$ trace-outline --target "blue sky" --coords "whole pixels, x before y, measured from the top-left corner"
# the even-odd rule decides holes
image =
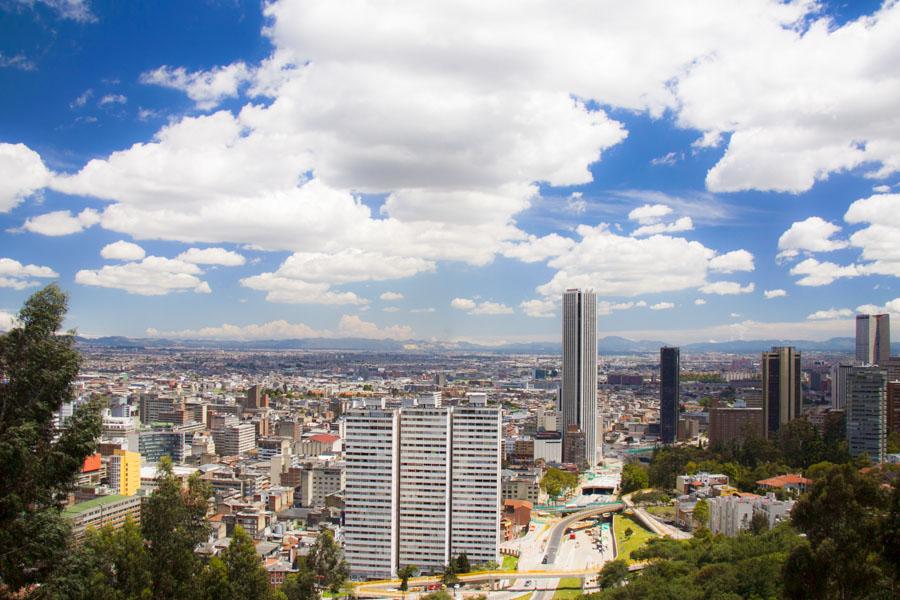
[[[788,337],[818,339],[850,334],[856,310],[900,312],[900,118],[900,5],[893,3],[698,2],[689,7],[533,2],[485,9],[474,2],[429,8],[415,3],[338,3],[304,1],[131,3],[76,0],[0,0],[0,302],[0,326],[37,285],[56,280],[71,293],[70,324],[88,335],[165,335],[249,339],[321,335],[493,342],[557,339],[558,295],[567,285],[592,286],[601,300],[600,332],[677,343],[713,339]]]

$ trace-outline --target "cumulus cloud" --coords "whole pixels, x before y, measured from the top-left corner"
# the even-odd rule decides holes
[[[802,276],[797,280],[797,284],[803,286],[818,286],[827,285],[840,278],[856,277],[860,275],[860,269],[855,265],[842,266],[832,262],[821,262],[813,258],[807,258],[796,265],[789,271],[793,275]]]
[[[17,317],[16,315],[5,310],[0,310],[0,331],[7,331],[15,327],[17,323]]]
[[[343,315],[340,319],[336,331],[328,330],[320,330],[303,323],[292,323],[285,320],[275,320],[260,324],[237,325],[231,324],[224,324],[220,326],[176,331],[162,331],[155,328],[148,329],[146,333],[151,337],[164,337],[182,339],[215,339],[248,341],[257,340],[276,340],[310,338],[339,338],[354,337],[370,339],[389,339],[402,340],[409,339],[413,334],[413,329],[404,325],[398,325],[381,327],[374,323],[365,321],[356,315]]]
[[[642,225],[648,225],[658,223],[663,217],[667,216],[673,212],[672,208],[666,205],[660,204],[645,204],[630,211],[628,215],[629,220],[635,221]]]
[[[654,235],[664,233],[672,233],[692,230],[694,226],[691,217],[684,216],[679,218],[673,222],[669,223],[658,223],[640,226],[631,233],[634,236]]]
[[[740,249],[716,256],[709,261],[709,269],[712,271],[722,273],[745,272],[754,270],[754,258],[752,254],[746,250]]]
[[[865,226],[850,236],[849,242],[852,247],[860,249],[862,262],[859,269],[865,273],[900,277],[900,218],[900,194],[881,194],[852,202],[844,217],[847,223]]]
[[[503,256],[514,258],[527,263],[539,262],[555,256],[559,256],[572,248],[577,243],[573,239],[554,233],[540,237],[529,235],[527,239],[517,243],[507,245],[502,251]]]
[[[102,248],[100,253],[103,258],[111,260],[132,261],[137,261],[143,259],[146,254],[143,248],[136,244],[122,240],[108,244]]]
[[[743,286],[738,282],[724,281],[718,281],[702,285],[699,289],[702,293],[720,295],[734,295],[754,292],[755,286],[752,282]]]
[[[455,298],[451,301],[450,306],[455,309],[464,311],[471,315],[494,315],[511,314],[514,312],[512,308],[504,304],[490,301],[478,301],[466,298]]]
[[[197,265],[180,260],[148,255],[140,261],[114,265],[106,265],[98,269],[84,269],[77,272],[75,278],[77,284],[123,290],[130,294],[150,296],[158,296],[174,292],[191,291],[198,293],[211,293],[209,285],[197,276],[203,273]]]
[[[404,297],[403,293],[388,291],[381,294],[379,298],[384,301],[398,301],[403,299]]]
[[[98,102],[98,106],[102,107],[107,105],[116,104],[125,104],[127,101],[127,96],[120,94],[108,94],[103,96],[102,96]]]
[[[648,305],[646,301],[640,300],[642,301],[631,301],[614,303],[607,301],[599,301],[597,304],[597,315],[608,315],[616,311],[630,310],[634,308],[646,308]]]
[[[141,83],[165,87],[182,91],[202,110],[208,110],[214,108],[225,99],[236,97],[241,86],[251,80],[253,74],[251,69],[243,62],[237,62],[232,64],[203,71],[190,72],[181,67],[162,66],[154,70],[143,73],[140,77]]]
[[[0,212],[7,212],[16,206],[23,200],[35,192],[45,187],[50,181],[51,175],[38,154],[23,144],[16,144],[0,143]]]
[[[777,258],[793,258],[801,252],[828,252],[848,247],[848,241],[832,239],[832,236],[841,231],[841,227],[815,216],[802,221],[793,223],[790,228],[781,235],[778,242],[779,253]]]
[[[264,273],[241,279],[240,282],[242,286],[252,289],[266,292],[266,300],[275,303],[302,304],[349,304],[356,305],[367,304],[366,300],[351,292],[333,291],[329,283],[313,283],[303,280],[280,276],[275,273]]]
[[[812,320],[832,320],[842,318],[849,318],[854,316],[854,312],[850,309],[844,308],[839,309],[831,308],[832,309],[821,310],[814,312],[807,316],[807,319]]]
[[[100,222],[100,214],[94,209],[86,208],[75,216],[69,211],[55,211],[28,218],[22,226],[23,230],[48,236],[63,236],[78,233]]]
[[[782,297],[787,297],[787,292],[783,289],[774,289],[772,290],[764,290],[764,295],[766,299],[772,299]]]
[[[424,307],[422,308],[416,308],[410,309],[411,314],[412,313],[420,314],[433,313],[437,310],[433,307]]]
[[[91,10],[89,0],[20,0],[21,3],[29,5],[40,4],[45,5],[57,13],[60,18],[72,20],[84,23],[95,22],[97,19]]]
[[[49,267],[32,264],[23,264],[16,260],[8,258],[0,258],[0,287],[10,288],[20,290],[41,285],[41,283],[34,278],[40,279],[55,278],[59,276],[54,270]]]
[[[881,305],[865,304],[857,307],[856,312],[863,314],[876,314],[891,313],[897,316],[894,318],[900,318],[900,298],[896,298]]]
[[[227,250],[223,248],[214,247],[202,249],[198,248],[190,248],[176,257],[177,259],[189,263],[207,265],[232,266],[239,266],[245,264],[246,258],[236,252]]]
[[[538,318],[552,318],[556,316],[556,311],[557,305],[556,301],[549,299],[531,299],[520,302],[520,307],[527,316]]]
[[[675,304],[671,302],[660,302],[649,306],[650,310],[658,311],[661,310],[666,310],[674,308]]]
[[[702,298],[698,298],[694,300],[694,304],[700,306],[704,305],[708,302],[704,299]]]
[[[388,339],[401,340],[408,339],[413,335],[413,331],[411,327],[403,325],[397,325],[381,327],[374,323],[362,320],[358,315],[345,315],[340,318],[338,329],[338,336],[343,337],[356,337],[370,339]]]

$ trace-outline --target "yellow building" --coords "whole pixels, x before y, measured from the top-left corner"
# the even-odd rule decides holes
[[[141,456],[138,452],[127,451],[118,448],[111,457],[108,465],[109,479],[109,483],[112,488],[116,490],[119,495],[128,496],[135,494],[140,487],[141,482],[140,478]]]

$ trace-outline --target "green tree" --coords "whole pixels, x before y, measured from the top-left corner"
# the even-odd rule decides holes
[[[319,596],[316,586],[315,575],[308,567],[305,560],[301,560],[299,566],[298,572],[287,577],[281,589],[287,600],[318,600]]]
[[[709,522],[710,515],[710,511],[708,503],[704,498],[696,502],[693,512],[693,520],[695,527],[707,527]]]
[[[398,575],[401,580],[400,591],[408,591],[408,582],[411,577],[415,577],[418,571],[418,567],[414,565],[405,565],[398,570]]]
[[[644,489],[649,486],[649,476],[646,468],[636,463],[626,463],[623,468],[622,472],[621,487],[621,491],[625,494]]]
[[[452,600],[453,597],[447,592],[443,590],[439,590],[426,595],[422,597],[422,600]]]
[[[456,572],[461,574],[468,573],[472,570],[469,559],[465,553],[460,553],[455,561],[454,566]]]
[[[66,314],[68,298],[54,283],[31,295],[20,311],[16,326],[0,336],[0,482],[0,595],[6,587],[7,594],[29,584],[44,581],[65,556],[69,529],[59,513],[59,501],[69,488],[85,457],[94,451],[101,429],[99,401],[79,405],[61,433],[57,431],[53,417],[63,403],[73,401],[72,383],[79,370],[80,357],[74,346],[74,333],[58,334]]]
[[[455,568],[451,560],[451,563],[445,566],[441,574],[441,582],[448,587],[457,584],[459,581]]]
[[[880,535],[883,530],[882,521],[889,505],[889,497],[873,476],[861,474],[853,464],[834,465],[815,481],[810,491],[799,499],[792,511],[792,523],[806,535],[806,542],[792,552],[785,568],[786,593],[789,598],[824,597],[841,599],[864,598],[885,588],[887,578],[886,565],[881,554]],[[815,594],[811,597],[800,585],[811,587]]]
[[[199,559],[194,552],[195,547],[207,539],[209,530],[206,515],[211,491],[208,484],[194,474],[188,480],[186,488],[182,488],[181,480],[174,475],[171,460],[164,456],[158,466],[157,490],[147,499],[142,510],[142,532],[149,549],[153,579],[153,597],[161,600],[191,598],[196,594],[194,578],[201,572]]]
[[[231,592],[229,581],[228,570],[225,563],[220,557],[212,557],[199,576],[196,587],[201,600],[217,600],[221,598],[227,598]]]
[[[322,528],[306,559],[306,563],[313,573],[321,588],[329,590],[333,593],[337,593],[349,577],[349,569],[340,546],[335,542],[333,532],[327,528]]]
[[[761,512],[757,512],[752,515],[748,528],[750,532],[756,534],[761,534],[769,530],[769,521],[767,516]]]
[[[628,565],[626,561],[622,559],[618,559],[606,563],[600,572],[598,581],[601,588],[611,588],[619,585],[627,579],[629,573],[628,569]]]
[[[895,431],[888,434],[886,451],[891,454],[900,453],[900,431]]]
[[[576,486],[578,482],[578,475],[555,468],[551,468],[546,471],[541,481],[541,487],[550,497],[554,499],[558,498],[568,491]]]
[[[229,589],[228,597],[234,600],[263,600],[269,597],[270,589],[267,572],[263,566],[252,539],[240,525],[236,525],[232,534],[230,545],[222,552],[221,559],[225,566]]]

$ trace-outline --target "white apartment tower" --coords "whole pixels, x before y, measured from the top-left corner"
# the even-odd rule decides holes
[[[424,572],[438,572],[454,557],[464,552],[472,563],[497,560],[500,534],[500,468],[501,418],[500,409],[473,404],[459,406],[438,406],[428,404],[391,410],[352,409],[346,416],[345,550],[352,577],[379,578],[394,576],[400,566],[416,565]]]
[[[585,461],[590,466],[597,465],[597,330],[596,295],[592,290],[569,289],[563,294],[563,317],[562,321],[563,337],[562,387],[560,401],[560,409],[563,419],[562,431],[567,431],[570,425],[576,425],[585,435]]]
[[[889,314],[879,314],[875,315],[856,315],[855,359],[860,365],[878,365],[883,366],[890,357],[890,319]]]

